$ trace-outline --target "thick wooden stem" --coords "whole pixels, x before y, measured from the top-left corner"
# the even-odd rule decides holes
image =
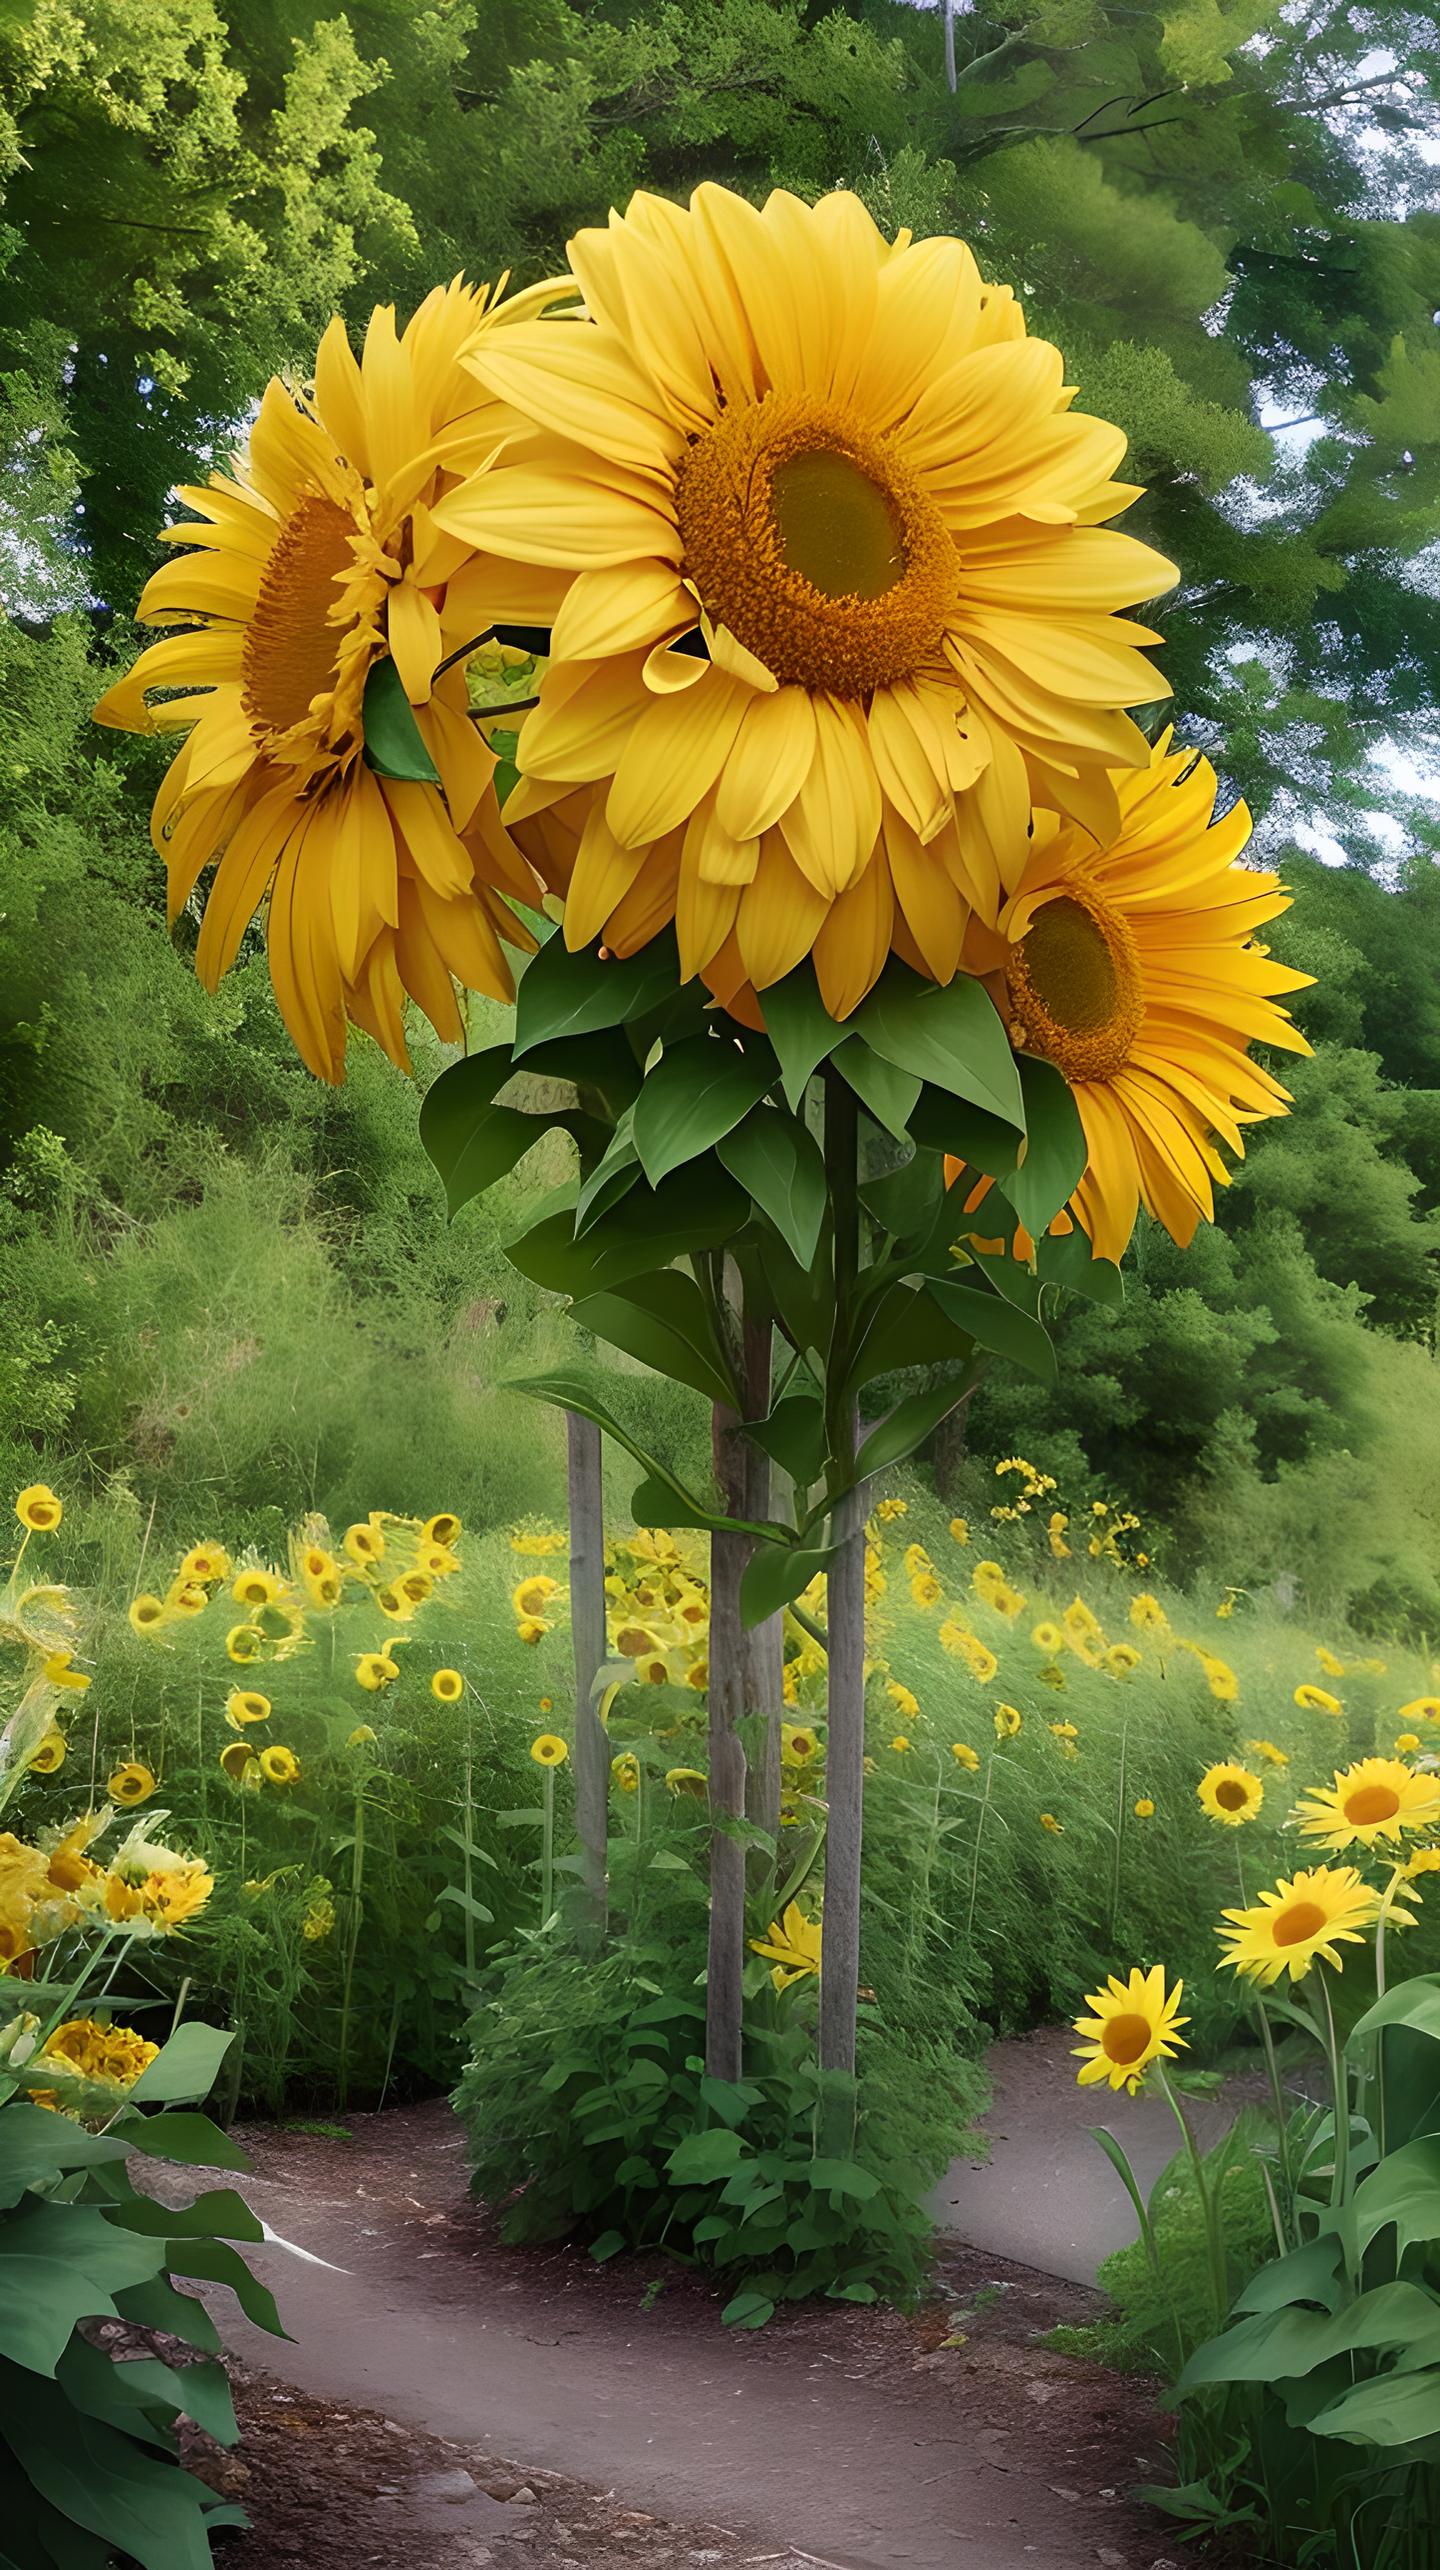
[[[707,1991],[706,2062],[709,2076],[732,2082],[741,2079],[743,2056],[743,1973],[745,1949],[745,1867],[743,1842],[725,1825],[744,1818],[746,1803],[746,1756],[737,1726],[745,1710],[746,1652],[740,1609],[740,1585],[751,1547],[747,1537],[717,1530],[711,1536],[711,1583],[708,1658],[708,1768],[712,1820]],[[746,1477],[744,1442],[735,1412],[717,1405],[713,1415],[715,1474],[727,1511],[742,1514]]]
[[[781,1792],[781,1733],[783,1694],[783,1616],[777,1614],[745,1634],[745,1708],[748,1716],[763,1716],[764,1726],[759,1748],[749,1762],[746,1795],[747,1816],[773,1836],[778,1833]],[[772,1388],[773,1324],[746,1314],[743,1330],[743,1361],[747,1416],[762,1420],[769,1412]],[[763,1449],[747,1440],[744,1448],[745,1514],[757,1521],[771,1514],[771,1466]]]
[[[819,2063],[822,2071],[853,2073],[856,2060],[864,1774],[865,1511],[863,1490],[846,1490],[832,1509],[832,1539],[841,1547],[827,1575],[828,1674],[826,1768],[827,1824],[819,2024]],[[854,1092],[828,1065],[825,1118],[825,1151],[834,1236],[834,1322],[827,1381],[828,1438],[832,1464],[843,1478],[854,1464],[857,1424],[854,1398],[843,1391],[850,1319],[859,1266],[858,1123]]]
[[[606,1654],[606,1618],[601,1433],[592,1422],[567,1412],[571,1623],[575,1679],[575,1768],[577,1831],[581,1861],[581,1929],[586,1942],[597,1945],[604,1936],[607,1912],[608,1739],[595,1702],[595,1681]]]

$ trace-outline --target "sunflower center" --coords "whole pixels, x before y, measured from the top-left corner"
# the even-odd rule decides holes
[[[261,745],[269,748],[309,718],[316,699],[327,699],[336,687],[341,634],[333,615],[339,601],[336,579],[353,568],[351,541],[356,531],[352,517],[335,502],[321,495],[303,497],[286,521],[270,553],[243,647],[242,699],[246,715]]]
[[[1012,952],[1006,976],[1014,1041],[1053,1060],[1071,1081],[1112,1077],[1126,1063],[1144,1011],[1139,959],[1133,935],[1123,918],[1086,888],[1073,885],[1044,903]]]
[[[712,622],[723,626],[782,682],[860,698],[905,676],[939,645],[957,591],[957,554],[939,511],[887,441],[872,435],[857,412],[814,396],[773,394],[730,409],[688,449],[677,474],[675,502],[687,574]]]
[[[1152,2037],[1152,2028],[1148,2019],[1137,2013],[1124,2013],[1111,2018],[1106,2024],[1101,2040],[1106,2057],[1118,2066],[1129,2066],[1139,2060],[1149,2047]]]
[[[1248,1788],[1236,1781],[1226,1780],[1215,1788],[1215,1799],[1222,1808],[1233,1811],[1243,1809],[1249,1800]]]
[[[1392,1786],[1376,1783],[1357,1788],[1346,1796],[1343,1806],[1345,1818],[1354,1826],[1371,1826],[1391,1819],[1400,1811],[1400,1797]]]
[[[1311,1939],[1326,1925],[1326,1913],[1318,1902],[1302,1898],[1282,1909],[1272,1920],[1271,1931],[1275,1945],[1289,1947]]]

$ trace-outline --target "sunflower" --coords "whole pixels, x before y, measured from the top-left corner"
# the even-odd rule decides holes
[[[563,1738],[558,1735],[547,1733],[539,1735],[531,1744],[530,1755],[535,1762],[545,1768],[554,1768],[565,1762],[569,1755],[568,1747]]]
[[[1054,1622],[1044,1621],[1034,1627],[1030,1637],[1034,1647],[1047,1657],[1052,1658],[1063,1649],[1066,1637],[1062,1628]]]
[[[891,1751],[898,1754],[909,1754],[912,1749],[912,1743],[907,1735],[899,1734],[892,1738],[889,1744]]]
[[[1134,1815],[1137,1819],[1146,1820],[1154,1816],[1156,1807],[1154,1801],[1149,1797],[1141,1797],[1135,1802],[1133,1809]]]
[[[253,1775],[254,1781],[258,1781],[259,1753],[247,1742],[241,1738],[229,1742],[220,1750],[218,1762],[221,1770],[232,1783],[241,1784]]]
[[[365,1567],[380,1561],[384,1556],[386,1546],[383,1532],[372,1524],[358,1522],[347,1528],[343,1541],[345,1551],[358,1566]]]
[[[1187,2047],[1177,2030],[1190,2020],[1178,2013],[1184,1985],[1179,1981],[1167,1993],[1164,1966],[1154,1965],[1147,1974],[1133,1967],[1126,1983],[1111,1974],[1105,1989],[1088,1996],[1084,2004],[1089,2013],[1074,2020],[1074,2031],[1084,2039],[1076,2054],[1082,2065],[1077,2076],[1080,2085],[1108,2083],[1115,2092],[1126,2087],[1133,2095],[1149,2066]]]
[[[993,1719],[997,1738],[1015,1738],[1021,1730],[1023,1718],[1018,1708],[1002,1702],[996,1709]]]
[[[289,1748],[278,1744],[266,1746],[259,1754],[259,1762],[265,1778],[272,1784],[286,1786],[298,1781],[301,1772],[299,1760]]]
[[[440,1702],[450,1704],[458,1702],[464,1692],[464,1679],[459,1671],[448,1667],[435,1670],[430,1683],[432,1695]]]
[[[507,839],[492,790],[497,758],[472,724],[461,656],[495,617],[549,615],[563,586],[553,574],[487,566],[431,516],[432,504],[494,449],[501,413],[458,362],[470,344],[539,309],[555,290],[541,287],[503,304],[458,281],[430,294],[401,333],[388,306],[373,313],[358,362],[339,319],[325,330],[310,388],[271,380],[234,471],[179,494],[193,514],[163,532],[165,542],[186,548],[148,581],[137,618],[168,629],[96,708],[100,722],[137,731],[185,729],[186,737],[157,798],[151,833],[167,864],[171,918],[187,905],[204,870],[218,859],[200,931],[196,969],[213,991],[268,888],[267,942],[276,1000],[301,1057],[322,1078],[343,1078],[347,1019],[364,1026],[397,1062],[407,1062],[401,1012],[407,990],[448,1041],[464,1035],[451,977],[503,999],[514,989],[500,943],[534,944],[501,895],[534,899],[533,879]],[[400,707],[410,705],[431,779],[396,782],[365,763],[367,681],[385,665]]]
[[[1396,1759],[1372,1755],[1337,1773],[1332,1786],[1315,1789],[1297,1803],[1295,1815],[1302,1837],[1334,1850],[1357,1844],[1371,1849],[1381,1840],[1399,1840],[1406,1830],[1425,1830],[1440,1821],[1440,1777],[1418,1773]]]
[[[1139,1592],[1132,1598],[1128,1612],[1131,1624],[1137,1630],[1159,1634],[1169,1633],[1168,1617],[1157,1599],[1148,1592]]]
[[[14,1503],[15,1515],[27,1532],[47,1532],[59,1527],[63,1514],[63,1503],[46,1484],[28,1485],[19,1493]]]
[[[639,1760],[633,1753],[625,1752],[614,1757],[611,1762],[611,1771],[620,1790],[626,1794],[638,1792],[641,1776]]]
[[[106,1792],[110,1801],[121,1807],[135,1807],[149,1799],[157,1790],[157,1779],[148,1766],[141,1761],[133,1760],[119,1766],[108,1778]]]
[[[1234,1762],[1220,1762],[1207,1769],[1196,1788],[1197,1797],[1211,1817],[1228,1826],[1240,1826],[1256,1817],[1263,1801],[1264,1789],[1261,1779],[1251,1771]]]
[[[1337,1718],[1343,1711],[1342,1702],[1327,1690],[1305,1682],[1295,1688],[1292,1701],[1302,1710],[1321,1712]]]
[[[30,1772],[41,1776],[56,1773],[65,1760],[68,1747],[63,1736],[57,1729],[52,1729],[44,1735],[27,1761]]]
[[[230,1568],[230,1558],[223,1548],[216,1544],[202,1543],[192,1547],[183,1558],[180,1565],[180,1577],[187,1581],[207,1583],[224,1579]]]
[[[1359,1943],[1380,1912],[1380,1896],[1364,1883],[1354,1868],[1320,1866],[1281,1880],[1275,1889],[1262,1892],[1256,1905],[1223,1912],[1227,1922],[1216,1931],[1228,1948],[1221,1961],[1269,1986],[1287,1970],[1293,1983],[1306,1975],[1318,1956],[1339,1970],[1342,1960],[1337,1947],[1343,1943]]]
[[[808,1919],[797,1903],[792,1901],[786,1908],[781,1921],[771,1921],[766,1939],[750,1940],[751,1950],[773,1962],[772,1981],[778,1992],[807,1977],[820,1974],[821,1965],[822,1925],[820,1919]]]
[[[237,1666],[249,1666],[261,1655],[265,1637],[255,1625],[242,1624],[231,1628],[227,1634],[225,1647],[228,1658]],[[134,1621],[133,1607],[130,1620]]]
[[[1122,1678],[1132,1676],[1141,1663],[1141,1655],[1134,1647],[1122,1641],[1109,1646],[1104,1655],[1104,1667],[1110,1674]]]
[[[960,241],[886,242],[855,195],[838,191],[812,207],[777,191],[762,209],[707,183],[684,209],[646,195],[569,247],[587,318],[491,334],[466,360],[488,389],[535,425],[524,444],[438,506],[437,520],[461,541],[566,575],[545,700],[522,732],[516,812],[553,889],[566,891],[566,940],[629,954],[674,919],[683,964],[728,1003],[767,987],[811,954],[827,1009],[841,1017],[858,1005],[892,949],[936,981],[954,976],[971,906],[992,920],[1023,863],[1032,797],[1108,824],[1114,800],[1104,772],[1146,755],[1124,710],[1168,692],[1137,647],[1153,637],[1114,612],[1171,586],[1174,568],[1143,545],[1099,526],[1138,495],[1111,477],[1125,450],[1124,432],[1072,411],[1060,352],[1030,336],[1012,290],[987,284]]]
[[[979,1756],[969,1744],[962,1742],[952,1743],[951,1753],[957,1764],[967,1771],[972,1772],[978,1771],[981,1763]]]
[[[1252,936],[1289,904],[1276,876],[1236,865],[1251,825],[1243,803],[1212,823],[1217,780],[1207,759],[1171,747],[1167,731],[1144,767],[1115,777],[1120,824],[1097,839],[1072,823],[1038,812],[1024,869],[994,929],[975,925],[966,940],[966,966],[987,977],[1017,1049],[1053,1061],[1073,1089],[1088,1148],[1088,1165],[1069,1207],[1098,1257],[1120,1258],[1142,1203],[1182,1247],[1202,1218],[1213,1219],[1215,1183],[1227,1183],[1217,1141],[1243,1157],[1243,1126],[1287,1111],[1288,1092],[1248,1054],[1252,1042],[1303,1053],[1310,1049],[1277,1000],[1311,978],[1274,963]]]
[[[148,1636],[160,1628],[167,1620],[165,1602],[151,1593],[141,1593],[132,1600],[127,1611],[128,1620],[133,1630],[141,1636]]]
[[[1042,1812],[1039,1816],[1040,1826],[1047,1834],[1054,1835],[1064,1834],[1064,1826],[1055,1815],[1049,1812]]]
[[[426,1521],[422,1529],[423,1540],[448,1550],[452,1548],[462,1530],[462,1521],[456,1513],[447,1511],[437,1513]]]
[[[1412,1700],[1400,1708],[1397,1718],[1403,1725],[1421,1721],[1440,1721],[1440,1697],[1426,1696]]]
[[[236,1602],[251,1608],[261,1608],[275,1603],[282,1594],[282,1582],[276,1573],[258,1566],[252,1566],[242,1570],[234,1580],[231,1593]]]
[[[227,1697],[225,1707],[225,1720],[232,1729],[241,1730],[253,1724],[268,1720],[272,1711],[271,1700],[258,1690],[234,1689]]]

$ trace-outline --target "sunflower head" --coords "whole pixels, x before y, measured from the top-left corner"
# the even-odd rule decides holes
[[[1226,1948],[1221,1962],[1269,1987],[1287,1971],[1292,1982],[1303,1978],[1319,1958],[1338,1970],[1342,1965],[1341,1944],[1359,1943],[1380,1914],[1380,1896],[1365,1884],[1355,1868],[1323,1866],[1301,1871],[1261,1894],[1256,1905],[1224,1911],[1224,1924],[1216,1931]]]
[[[157,1778],[147,1765],[136,1759],[117,1767],[108,1778],[106,1792],[110,1801],[122,1808],[136,1807],[149,1799],[157,1789]]]
[[[141,1593],[132,1600],[127,1611],[131,1628],[140,1636],[149,1636],[158,1631],[168,1619],[165,1601],[150,1593]]]
[[[1253,1772],[1234,1762],[1218,1762],[1207,1769],[1195,1790],[1202,1807],[1213,1819],[1227,1826],[1237,1827],[1257,1817],[1264,1797],[1263,1782]]]
[[[27,1761],[30,1772],[42,1776],[55,1773],[64,1764],[68,1745],[59,1730],[51,1728],[41,1739]]]
[[[1332,1850],[1357,1845],[1370,1848],[1382,1841],[1399,1841],[1407,1830],[1422,1831],[1440,1823],[1440,1777],[1413,1769],[1398,1759],[1375,1756],[1360,1761],[1336,1774],[1331,1786],[1314,1789],[1297,1804],[1295,1815],[1302,1837]]]
[[[287,1786],[298,1781],[300,1774],[300,1762],[289,1748],[278,1744],[270,1744],[259,1752],[259,1764],[267,1781],[278,1786]]]
[[[1171,2057],[1186,2045],[1177,2030],[1189,2020],[1178,2012],[1184,1983],[1167,1990],[1164,1968],[1158,1964],[1146,1972],[1133,1967],[1125,1983],[1112,1974],[1104,1990],[1091,1994],[1085,2002],[1087,2013],[1074,2020],[1074,2029],[1083,2039],[1075,2054],[1082,2064],[1077,2075],[1080,2085],[1108,2084],[1115,2092],[1123,2088],[1134,2094],[1152,2064]]]
[[[1343,1712],[1343,1703],[1326,1689],[1305,1682],[1294,1689],[1293,1701],[1301,1710],[1318,1712],[1338,1718]]]
[[[271,1699],[256,1690],[236,1688],[227,1695],[225,1707],[225,1720],[232,1729],[241,1730],[251,1725],[268,1720],[272,1710]]]
[[[27,1532],[53,1532],[60,1524],[63,1514],[63,1503],[46,1484],[28,1485],[18,1493],[14,1505],[16,1518]]]
[[[459,1701],[464,1691],[464,1682],[462,1674],[453,1668],[440,1668],[433,1673],[431,1681],[431,1692],[439,1702],[449,1704]]]
[[[530,1747],[531,1758],[543,1768],[554,1768],[564,1763],[569,1757],[568,1745],[561,1736],[551,1733],[543,1733],[533,1740]]]
[[[619,1790],[627,1794],[638,1792],[641,1776],[638,1758],[632,1753],[626,1752],[618,1755],[611,1760],[611,1771]]]
[[[235,1784],[259,1780],[260,1768],[258,1752],[244,1739],[236,1739],[225,1744],[219,1754],[219,1766],[229,1781]]]

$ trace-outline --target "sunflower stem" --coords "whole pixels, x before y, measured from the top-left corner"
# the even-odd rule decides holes
[[[856,2063],[864,1772],[865,1658],[865,1498],[853,1477],[858,1427],[855,1398],[847,1380],[853,1305],[859,1270],[858,1117],[856,1094],[832,1064],[825,1065],[825,1155],[834,1243],[834,1307],[826,1371],[827,1446],[837,1494],[830,1519],[834,1556],[827,1574],[827,1841],[819,2018],[819,2069],[853,2077]]]
[[[1154,2080],[1177,2122],[1202,2213],[1213,2302],[1217,2329],[1224,2327],[1230,2300],[1227,2262],[1214,2194],[1205,2176],[1203,2159],[1188,2119],[1169,2080],[1162,2061],[1156,2060],[1153,2071]]]
[[[709,1796],[712,1825],[710,1844],[710,1899],[706,1991],[706,2066],[710,2077],[737,2084],[743,2071],[743,1981],[745,1950],[745,1848],[735,1826],[746,1817],[747,1761],[739,1725],[747,1706],[747,1648],[740,1607],[741,1582],[752,1549],[750,1537],[717,1527],[710,1536],[711,1583],[707,1691]],[[712,1443],[715,1477],[727,1514],[746,1514],[747,1464],[740,1417],[729,1405],[715,1404],[712,1413]],[[732,1340],[731,1316],[722,1290],[714,1293],[725,1346]]]
[[[606,1619],[601,1431],[574,1413],[566,1413],[570,1548],[570,1613],[575,1685],[576,1826],[581,1860],[581,1942],[593,1950],[604,1940],[607,1908],[608,1740],[595,1699],[595,1685],[606,1651]]]
[[[545,1765],[542,1775],[542,1849],[541,1862],[542,1878],[541,1923],[542,1929],[552,1914],[554,1889],[554,1822],[555,1788],[553,1766]]]
[[[1320,1997],[1319,2033],[1329,2066],[1332,2089],[1334,2132],[1334,2160],[1331,2189],[1331,2209],[1344,2205],[1349,2191],[1350,2128],[1350,2099],[1348,2075],[1340,2045],[1328,1987],[1322,1976],[1318,1981]]]

